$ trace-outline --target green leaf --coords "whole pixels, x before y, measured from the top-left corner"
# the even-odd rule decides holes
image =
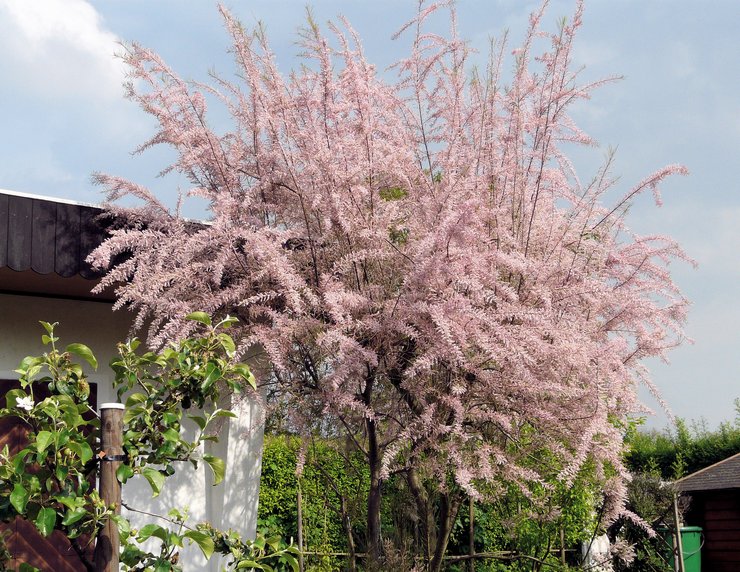
[[[54,436],[50,431],[39,431],[36,437],[36,448],[39,452],[43,452],[53,440]]]
[[[222,417],[235,418],[239,417],[232,411],[223,409],[217,409],[211,414],[211,418]]]
[[[36,526],[43,536],[48,537],[53,532],[56,521],[56,511],[52,508],[44,507],[39,512],[35,522]]]
[[[41,572],[41,570],[27,563],[21,563],[18,569],[18,572]]]
[[[285,554],[282,559],[283,562],[287,562],[290,565],[293,572],[299,572],[299,564],[297,558],[296,558],[289,554]]]
[[[6,404],[8,409],[12,409],[17,407],[17,401],[20,399],[29,398],[28,394],[20,389],[12,389],[7,392],[5,396],[6,398]]]
[[[58,325],[58,322],[51,324],[47,322],[43,321],[39,321],[39,322],[50,336],[53,335],[53,332],[54,328]]]
[[[213,484],[216,485],[223,481],[225,474],[225,462],[221,459],[212,455],[205,454],[207,455],[203,455],[203,459],[210,467],[213,472],[214,478]]]
[[[147,396],[142,393],[132,393],[127,399],[125,405],[127,409],[135,405],[143,403],[147,401]]]
[[[131,533],[131,523],[124,517],[119,514],[112,514],[110,517],[113,522],[115,522],[119,532],[122,540],[128,538]]]
[[[160,526],[156,524],[148,524],[140,529],[137,539],[140,542],[142,542],[153,536],[162,540],[165,541],[167,540],[167,530]]]
[[[55,495],[54,498],[56,500],[61,504],[72,510],[78,507],[78,503],[76,501],[79,497],[69,496],[65,496]]]
[[[238,374],[246,381],[251,385],[253,389],[256,389],[256,380],[253,374],[249,368],[246,364],[236,364],[233,369]]]
[[[37,475],[33,475],[29,477],[28,488],[30,495],[32,495],[41,491],[41,485],[40,480]]]
[[[222,370],[212,363],[209,363],[206,367],[206,375],[205,379],[201,383],[201,390],[205,392],[217,381],[222,378]]]
[[[23,514],[25,510],[29,497],[29,492],[19,483],[15,483],[13,490],[10,495],[10,502],[19,514]]]
[[[153,491],[153,498],[159,495],[164,484],[165,480],[165,476],[157,470],[147,467],[142,470],[142,473],[149,483]]]
[[[175,442],[179,442],[180,438],[179,432],[175,429],[170,427],[162,433],[163,438],[167,441]]]
[[[123,421],[124,425],[128,425],[135,419],[139,416],[146,412],[146,408],[142,405],[138,405],[131,407],[127,407],[125,411],[124,410]]]
[[[120,515],[111,515],[111,519],[116,523],[120,534],[127,538],[131,531],[130,522],[124,517]]]
[[[208,326],[212,325],[211,317],[207,313],[200,311],[196,311],[186,316],[186,319],[198,322]]]
[[[60,464],[56,467],[55,471],[55,475],[58,481],[65,481],[69,473],[69,467]],[[47,490],[51,490],[51,487],[47,486]]]
[[[65,350],[67,352],[76,355],[89,363],[92,368],[97,369],[98,364],[97,360],[88,346],[80,343],[74,343],[67,346]]]
[[[203,417],[199,416],[189,415],[187,416],[197,424],[201,431],[205,429],[206,425],[206,421]]]
[[[198,545],[207,560],[209,559],[213,553],[215,548],[213,539],[205,533],[193,530],[188,530],[183,536],[189,539]]]
[[[72,510],[68,510],[65,515],[64,519],[62,521],[62,525],[68,526],[77,522],[83,518],[87,514],[87,510],[81,507]]]
[[[239,562],[236,568],[237,570],[249,568],[255,569],[264,570],[263,566],[257,562],[253,560],[243,560]]]
[[[233,356],[235,352],[235,344],[232,338],[228,335],[224,333],[220,333],[217,337],[228,356]]]
[[[85,441],[81,441],[77,442],[70,442],[67,447],[74,452],[78,457],[83,464],[86,464],[93,456],[93,452],[91,446]]]
[[[134,475],[134,470],[127,464],[123,463],[116,469],[116,476],[119,482],[123,484],[130,478]]]
[[[266,544],[270,547],[273,552],[277,552],[279,549],[279,547],[281,539],[280,535],[274,535],[266,539]]]
[[[217,326],[222,327],[225,329],[230,327],[234,324],[238,323],[239,319],[235,317],[227,315],[223,320],[221,320]]]

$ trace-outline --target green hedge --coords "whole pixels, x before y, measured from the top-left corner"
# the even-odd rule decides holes
[[[559,569],[559,556],[548,554],[548,549],[560,547],[560,527],[564,530],[566,547],[577,547],[582,539],[590,534],[595,522],[593,509],[597,494],[591,469],[587,467],[571,486],[559,485],[533,487],[529,497],[513,486],[496,502],[475,504],[475,552],[509,550],[547,560],[549,570]],[[345,504],[345,514],[350,518],[357,552],[364,552],[366,502],[369,480],[365,461],[360,453],[335,442],[317,440],[307,447],[305,465],[300,481],[303,503],[304,550],[319,552],[348,552],[346,533],[342,526],[342,496]],[[297,538],[297,507],[298,479],[296,475],[296,462],[301,446],[301,440],[295,436],[266,435],[265,440],[258,518],[259,526],[277,527],[285,538]],[[383,537],[394,545],[398,553],[394,557],[407,564],[412,561],[416,532],[414,503],[403,479],[396,477],[385,482],[383,489],[382,524]],[[466,502],[458,515],[447,554],[466,554],[468,550],[469,510]],[[476,562],[476,571],[532,570],[532,561],[504,562],[491,560]],[[308,556],[306,569],[313,572],[344,569],[347,559],[342,557],[324,558]],[[451,566],[448,570],[467,570],[465,566]]]
[[[740,452],[740,399],[735,399],[735,406],[737,414],[735,422],[727,421],[720,424],[717,430],[710,431],[703,422],[693,423],[690,428],[684,420],[678,419],[674,431],[632,431],[627,439],[629,450],[626,459],[627,466],[634,472],[639,472],[648,466],[657,466],[662,476],[667,479],[672,479],[687,475],[725,459]]]
[[[317,440],[307,446],[304,467],[300,480],[302,499],[304,550],[318,552],[346,552],[348,548],[347,538],[342,523],[342,505],[344,500],[344,512],[350,523],[355,540],[364,538],[366,495],[368,487],[368,477],[364,460],[359,452],[352,450],[343,453],[336,443]],[[301,447],[301,440],[295,436],[276,435],[266,435],[264,445],[258,515],[258,527],[277,527],[287,539],[291,537],[297,541],[297,503],[299,480],[296,474],[296,463]],[[317,571],[341,569],[340,558],[307,557],[307,570]],[[365,550],[361,545],[356,550]]]

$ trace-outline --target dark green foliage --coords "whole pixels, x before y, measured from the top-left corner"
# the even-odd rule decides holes
[[[717,430],[709,431],[703,422],[693,423],[689,427],[685,421],[678,419],[674,431],[632,431],[627,438],[629,449],[626,459],[627,466],[634,472],[644,471],[647,466],[655,465],[664,479],[679,478],[716,463],[740,452],[740,399],[735,399],[735,405],[737,414],[734,422],[728,421],[722,422]]]
[[[344,522],[349,523],[355,539],[362,539],[365,535],[364,527],[368,484],[369,478],[364,460],[356,450],[343,451],[332,442],[317,440],[309,444],[305,452],[305,463],[300,479],[296,474],[296,466],[301,446],[300,438],[284,435],[266,435],[264,444],[258,516],[258,527],[275,527],[287,538],[297,539],[297,501],[299,482],[301,487],[304,537],[304,550],[308,552],[348,552],[349,546]],[[337,558],[331,557],[307,556],[307,570],[335,570],[341,567]]]
[[[551,570],[570,570],[577,566],[581,541],[588,541],[599,524],[600,486],[591,466],[587,466],[570,486],[557,482],[555,466],[546,484],[532,485],[526,495],[512,484],[495,501],[474,504],[475,553],[501,552],[500,557],[476,561],[476,572]],[[717,431],[711,432],[701,425],[679,422],[674,432],[639,432],[640,421],[624,425],[630,449],[626,461],[636,475],[628,487],[628,508],[656,528],[665,523],[671,525],[672,489],[661,484],[740,452],[740,403],[738,420],[721,424]],[[309,552],[348,552],[348,541],[342,522],[342,498],[344,502],[344,515],[350,518],[357,553],[363,551],[364,521],[368,475],[359,453],[336,442],[316,440],[307,446],[305,467],[301,479],[303,502],[305,550]],[[259,525],[279,527],[285,537],[297,536],[296,502],[298,489],[295,464],[302,444],[297,437],[268,435],[265,439],[259,513]],[[415,504],[402,476],[396,475],[383,483],[382,527],[387,561],[399,570],[411,569],[419,542],[419,530]],[[620,520],[609,530],[612,539],[618,536],[634,545],[636,556],[632,565],[616,562],[616,570],[668,571],[665,540],[660,536],[651,539],[645,529],[627,520]],[[469,549],[469,508],[466,500],[458,514],[447,551],[451,555],[465,555]],[[347,569],[347,557],[320,557],[308,555],[306,559],[307,571]],[[468,571],[467,563],[448,563],[445,569],[451,572]],[[561,529],[567,554],[565,567],[560,563]],[[544,453],[535,462],[552,464],[552,460]]]
[[[476,503],[474,511],[475,535],[475,549],[477,553],[502,551],[511,554],[512,560],[491,560],[476,565],[476,569],[484,572],[501,570],[518,571],[569,569],[560,563],[561,527],[563,534],[563,547],[567,550],[566,561],[570,564],[576,564],[576,556],[571,550],[579,548],[582,541],[588,540],[597,524],[595,508],[599,501],[599,495],[591,467],[586,467],[571,485],[554,481],[545,485],[533,486],[527,496],[517,486],[510,486],[505,494],[495,501],[488,503]],[[449,548],[449,554],[464,554],[468,552],[469,538],[469,511],[466,506],[461,512]]]
[[[477,553],[501,551],[516,552],[519,558],[479,560],[475,563],[478,571],[562,569],[558,552],[561,545],[560,530],[562,526],[568,562],[575,565],[576,556],[572,549],[579,549],[581,540],[587,540],[596,525],[597,515],[593,510],[599,501],[599,490],[591,467],[587,466],[571,485],[553,482],[548,485],[533,485],[527,496],[513,484],[496,502],[475,504],[475,548]],[[307,447],[305,466],[300,480],[303,502],[304,548],[307,552],[348,552],[347,534],[342,525],[342,496],[345,504],[344,514],[350,518],[357,552],[363,552],[364,524],[369,476],[359,453],[330,441],[315,440]],[[296,462],[301,446],[300,438],[284,435],[265,435],[259,505],[258,526],[276,526],[286,538],[296,538],[298,479],[296,475]],[[383,483],[382,526],[386,555],[398,570],[411,569],[415,553],[419,545],[418,517],[413,499],[403,478],[397,474]],[[455,556],[468,553],[469,509],[467,500],[458,515],[447,552]],[[308,554],[305,567],[310,571],[347,569],[348,557],[322,558]],[[448,571],[467,570],[465,563],[446,565]],[[360,569],[364,561],[357,559]]]

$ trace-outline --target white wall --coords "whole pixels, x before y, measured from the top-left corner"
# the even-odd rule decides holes
[[[239,418],[227,420],[219,433],[219,443],[208,444],[213,453],[225,459],[227,467],[225,480],[220,486],[212,487],[209,468],[201,466],[196,472],[188,463],[176,468],[178,472],[168,480],[160,496],[152,500],[150,485],[142,478],[138,477],[128,482],[123,491],[123,502],[149,512],[166,515],[171,507],[188,508],[192,522],[207,521],[219,528],[237,530],[250,539],[255,534],[261,464],[262,428],[257,404],[247,400],[234,408]],[[18,377],[13,371],[25,356],[42,354],[45,348],[41,342],[42,328],[38,321],[59,322],[56,332],[62,345],[80,341],[89,346],[99,360],[98,372],[88,371],[90,381],[98,384],[98,404],[117,400],[112,387],[113,376],[107,365],[115,353],[115,343],[127,339],[131,317],[124,311],[113,312],[109,303],[0,294],[0,379],[14,379]],[[207,566],[198,548],[193,546],[182,551],[181,559],[186,571],[206,570],[219,571],[216,559]],[[150,517],[128,513],[135,526],[151,521]]]

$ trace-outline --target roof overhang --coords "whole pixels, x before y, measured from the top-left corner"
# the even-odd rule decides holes
[[[84,299],[89,300],[114,301],[113,293],[92,294],[91,290],[99,283],[102,273],[91,267],[86,258],[108,236],[106,224],[101,220],[102,208],[70,201],[0,190],[0,292],[8,293]]]

